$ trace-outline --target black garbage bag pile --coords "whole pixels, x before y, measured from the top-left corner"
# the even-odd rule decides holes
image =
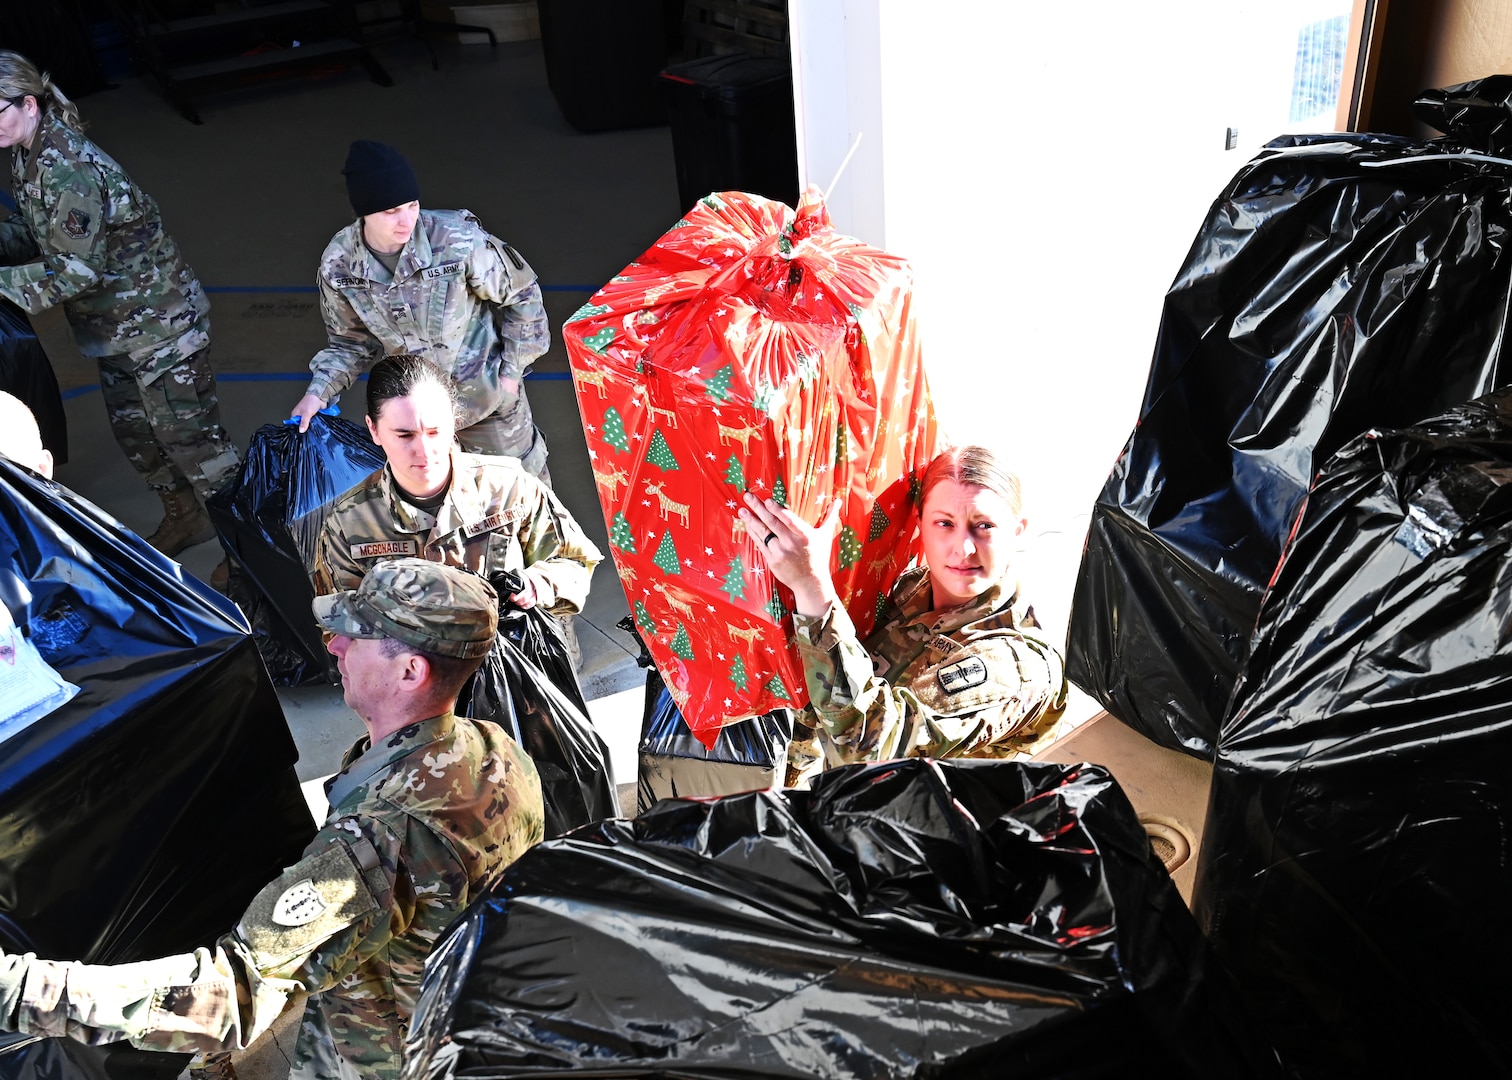
[[[207,944],[231,927],[257,890],[299,856],[315,829],[295,775],[296,748],[248,628],[236,608],[93,505],[0,458],[0,602],[49,666],[81,691],[66,703],[0,742],[0,948],[109,964],[152,958]],[[108,1056],[141,1059],[143,1070],[183,1069],[183,1058],[125,1049]],[[78,1044],[28,1052],[32,1059],[97,1059],[100,1055]],[[22,1075],[7,1051],[0,1045],[0,1076]]]
[[[552,615],[535,607],[525,611],[507,604],[501,607],[498,631],[492,649],[469,686],[463,690],[458,711],[472,718],[490,720],[504,728],[529,753],[540,775],[545,804],[545,836],[555,837],[584,824],[620,814],[609,748],[593,725],[560,624]],[[513,584],[496,583],[500,597],[516,594],[523,588],[517,579]]]
[[[24,311],[10,301],[0,297],[0,390],[11,394],[26,404],[36,420],[43,445],[52,455],[55,465],[66,463],[69,458],[66,417],[54,370]]]
[[[1100,766],[910,760],[827,771],[809,791],[759,791],[709,800],[666,800],[636,819],[604,822],[531,849],[441,940],[429,961],[406,1051],[406,1080],[561,1075],[715,1077],[1239,1077],[1265,1075],[1267,1059],[1213,1009],[1219,986],[1207,977],[1201,936],[1120,788]]]
[[[1157,743],[1209,758],[1269,580],[1308,484],[1330,455],[1368,428],[1410,425],[1508,382],[1512,367],[1503,357],[1512,284],[1512,162],[1467,155],[1465,138],[1487,137],[1484,119],[1464,110],[1439,108],[1423,118],[1445,124],[1457,137],[1430,143],[1378,135],[1327,134],[1279,139],[1240,171],[1215,202],[1167,296],[1139,421],[1096,502],[1075,592],[1068,646],[1068,676],[1112,713]]]
[[[338,497],[383,466],[386,457],[364,429],[329,412],[314,415],[306,433],[289,423],[265,424],[254,432],[238,475],[209,501],[209,512],[225,549],[238,565],[228,592],[247,615],[275,685],[292,686],[335,680],[334,667],[310,608],[314,597],[309,575],[326,510]]]
[[[1258,630],[1222,731],[1194,898],[1198,916],[1294,1077],[1512,1075],[1512,1039],[1505,1018],[1505,973],[1512,968],[1512,930],[1498,912],[1512,889],[1512,786],[1507,779],[1512,733],[1512,389],[1504,389],[1412,428],[1368,433],[1345,447],[1320,473],[1260,614]]]

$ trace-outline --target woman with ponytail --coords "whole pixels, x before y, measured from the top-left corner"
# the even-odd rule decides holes
[[[61,303],[82,354],[97,359],[107,412],[116,441],[164,504],[164,520],[149,542],[172,556],[216,535],[202,504],[235,473],[240,457],[220,421],[214,374],[209,363],[209,306],[199,282],[164,229],[157,205],[110,157],[82,135],[78,109],[44,72],[18,53],[0,50],[0,148],[9,148],[17,213],[0,225],[0,295],[34,314]]]

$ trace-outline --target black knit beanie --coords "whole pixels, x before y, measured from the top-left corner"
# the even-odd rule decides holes
[[[359,217],[387,210],[419,199],[418,182],[410,165],[403,155],[388,145],[370,140],[352,141],[343,171],[352,208]]]

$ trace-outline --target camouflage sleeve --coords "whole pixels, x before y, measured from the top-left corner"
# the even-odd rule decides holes
[[[553,615],[570,615],[581,611],[588,597],[593,572],[603,555],[551,490],[528,475],[521,475],[521,494],[531,499],[531,511],[521,524],[518,536],[525,565],[522,575],[534,584],[538,604]]]
[[[34,314],[98,287],[106,261],[105,215],[105,193],[89,183],[83,171],[72,171],[59,184],[49,172],[46,197],[53,203],[46,233],[33,239],[42,260],[0,268],[0,294]]]
[[[317,282],[321,311],[328,338],[328,346],[316,353],[309,364],[313,374],[306,393],[315,394],[328,403],[357,380],[358,376],[378,358],[382,351],[380,342],[368,329],[344,294],[330,283],[323,260]]]
[[[501,378],[524,378],[534,360],[547,352],[550,346],[550,332],[537,275],[512,247],[490,235],[474,251],[468,262],[469,287],[473,294],[488,307],[494,320],[501,349]]]
[[[835,605],[822,617],[795,616],[798,648],[825,757],[832,764],[910,756],[1007,756],[1054,724],[1064,707],[1066,687],[1062,663],[1054,647],[1032,635],[1007,630],[979,638],[930,667],[911,683],[894,687],[874,673],[872,662],[843,607]]]
[[[11,266],[36,260],[40,254],[36,241],[27,225],[17,212],[0,224],[0,265]]]
[[[25,972],[18,993],[5,994],[5,1023],[16,1031],[97,1044],[125,1039],[140,1048],[167,1051],[244,1049],[272,1025],[294,992],[327,990],[404,928],[414,913],[413,890],[400,885],[399,840],[375,825],[363,830],[343,821],[326,829],[309,850],[313,852],[259,892],[234,930],[212,948],[130,965],[89,965],[24,957]]]
[[[364,576],[362,566],[350,555],[350,546],[342,529],[340,515],[334,512],[328,515],[321,529],[316,546],[314,564],[311,570],[311,582],[316,596],[325,596],[335,592],[357,588]]]

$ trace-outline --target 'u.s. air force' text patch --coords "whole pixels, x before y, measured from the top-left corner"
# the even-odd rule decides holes
[[[972,656],[938,670],[937,676],[941,689],[948,694],[954,694],[981,685],[987,681],[988,669],[984,660],[979,657]]]
[[[266,886],[251,903],[236,930],[260,963],[276,966],[313,951],[325,940],[378,908],[356,859],[345,843],[334,843],[283,872],[279,879]]]

